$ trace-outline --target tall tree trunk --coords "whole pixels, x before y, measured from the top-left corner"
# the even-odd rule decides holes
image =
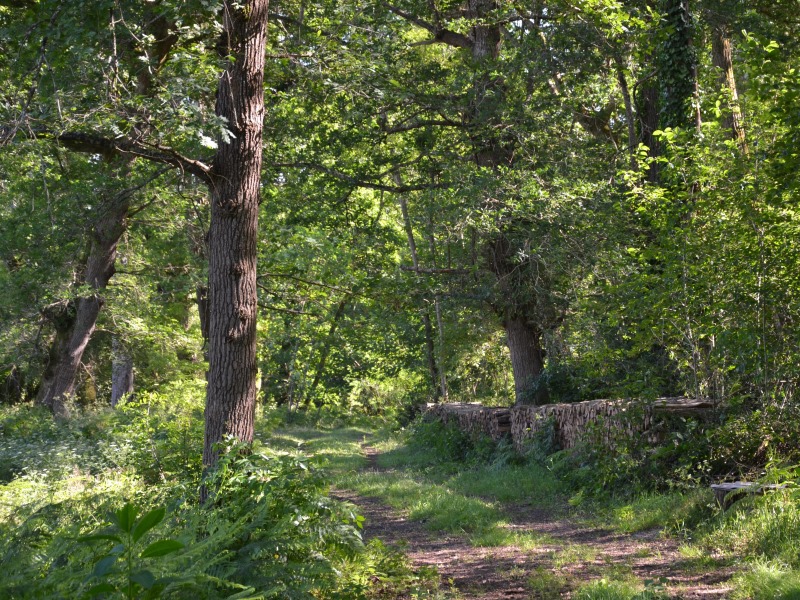
[[[69,331],[56,325],[56,334],[37,400],[41,404],[50,407],[56,417],[69,418],[68,402],[74,395],[78,370],[85,350],[95,329],[103,302],[101,294],[114,274],[118,242],[127,229],[127,219],[133,196],[138,187],[121,190],[112,195],[101,208],[101,214],[93,229],[90,253],[88,257],[82,282],[94,291],[91,295],[75,299]],[[150,23],[155,38],[151,51],[158,64],[140,69],[136,92],[142,95],[149,95],[152,91],[153,78],[164,64],[177,39],[170,31],[171,25],[163,16],[157,15]],[[135,159],[128,154],[117,167],[113,180],[124,182],[129,175]],[[115,96],[116,82],[110,82],[110,95]],[[121,21],[116,21],[112,11],[112,26]]]
[[[438,340],[438,347],[437,358],[439,366],[439,379],[440,393],[444,401],[447,402],[449,397],[446,374],[444,367],[445,347],[444,326],[441,308],[441,301],[439,293],[434,295],[434,306],[437,324]],[[433,220],[432,215],[429,215],[429,232],[428,237],[429,249],[432,259],[433,268],[437,268],[436,251],[436,244],[433,229]]]
[[[547,402],[548,396],[546,388],[533,391],[533,384],[543,369],[542,332],[522,316],[514,315],[505,319],[504,324],[507,336],[507,343],[511,358],[515,392],[515,401],[516,405],[529,404],[541,404]]]
[[[509,274],[513,267],[514,250],[507,236],[500,232],[494,240],[488,240],[489,268],[497,278],[502,297],[496,309],[502,315],[506,315],[502,323],[505,330],[512,365],[516,402],[520,403],[527,400],[526,392],[530,389],[532,382],[543,371],[544,357],[541,341],[541,330],[532,324],[533,311],[526,304],[514,299],[514,289],[506,289]],[[498,103],[503,96],[503,82],[489,73],[489,69],[476,83],[473,117],[489,132],[481,139],[473,140],[476,146],[475,159],[478,166],[496,169],[501,165],[509,162],[513,154],[511,143],[497,138],[493,132],[499,116],[491,108],[482,106],[490,96],[494,96],[493,102]],[[469,0],[470,17],[478,19],[478,23],[472,28],[472,57],[479,64],[483,61],[494,61],[498,58],[502,37],[499,25],[491,23],[490,12],[498,6],[494,0]],[[540,394],[535,400],[544,401],[544,397]]]
[[[720,86],[727,90],[729,113],[724,116],[724,125],[731,130],[733,139],[738,143],[743,153],[748,153],[744,123],[744,119],[739,102],[737,87],[733,66],[731,38],[729,28],[726,24],[717,24],[712,29],[712,59],[714,66],[720,70],[719,79]]]
[[[651,160],[647,176],[648,180],[652,183],[657,183],[659,179],[659,166],[657,160],[661,153],[660,142],[654,134],[659,128],[659,87],[653,75],[642,86],[640,97],[639,116],[640,130],[639,137],[641,141],[648,149],[648,156]]]
[[[196,301],[198,310],[202,340],[205,348],[209,335],[209,325],[208,290],[208,286],[199,283],[196,287]]]
[[[304,407],[308,408],[314,396],[315,391],[324,373],[327,360],[334,341],[334,336],[351,296],[348,292],[339,303],[320,351],[320,356],[312,383],[306,392],[306,396],[304,402]],[[322,405],[315,401],[318,407]]]
[[[625,72],[625,66],[622,59],[619,55],[615,55],[614,60],[616,69],[617,79],[623,99],[626,113],[626,121],[628,133],[628,151],[632,170],[637,168],[636,158],[637,148],[638,147],[635,124],[633,104]]]
[[[91,295],[78,298],[73,302],[74,311],[68,323],[62,320],[60,329],[56,324],[56,336],[51,349],[49,363],[44,375],[41,389],[37,399],[39,403],[49,407],[57,417],[68,418],[70,414],[68,402],[74,394],[76,378],[84,352],[94,330],[103,301],[100,295],[115,271],[115,262],[118,242],[126,228],[126,218],[130,205],[131,192],[126,190],[111,198],[93,231],[93,239],[84,277],[84,283],[96,292]]]
[[[112,340],[112,383],[111,398],[110,402],[112,407],[116,407],[120,401],[132,395],[134,390],[134,382],[133,359],[129,351],[124,344],[116,336]]]
[[[433,330],[429,313],[427,306],[423,305],[420,309],[421,318],[423,322],[425,339],[425,348],[429,374],[431,379],[431,387],[434,391],[434,401],[438,400],[441,394],[441,390],[439,384],[439,375],[436,360]],[[406,198],[401,194],[398,198],[413,266],[416,272],[419,270],[419,263],[418,256],[414,234]],[[399,175],[395,174],[395,184],[401,185],[402,181]]]
[[[213,163],[211,191],[211,220],[209,238],[209,367],[205,416],[204,467],[214,466],[218,457],[217,444],[228,435],[247,443],[253,440],[256,399],[257,356],[256,347],[257,296],[256,273],[259,192],[262,157],[264,107],[263,83],[266,42],[268,0],[251,0],[241,3],[225,0],[223,7],[224,16],[221,53],[233,58],[220,77],[217,95],[216,114],[225,119],[233,135],[227,140],[221,140]]]

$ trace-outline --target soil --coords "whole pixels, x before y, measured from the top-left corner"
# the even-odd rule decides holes
[[[682,557],[676,541],[665,537],[656,529],[628,535],[585,526],[551,511],[527,505],[505,505],[508,527],[546,535],[549,540],[532,550],[511,546],[486,548],[474,547],[463,537],[430,532],[423,523],[409,520],[377,499],[359,496],[351,492],[337,490],[334,496],[357,505],[365,518],[364,539],[378,538],[386,544],[401,546],[415,567],[434,567],[440,575],[443,589],[448,589],[453,598],[464,600],[539,599],[569,598],[579,584],[615,573],[632,574],[644,581],[650,580],[667,591],[670,598],[693,599],[725,599],[732,590],[729,581],[734,571],[732,567],[711,567],[701,568]],[[379,471],[376,450],[365,446],[369,470]]]

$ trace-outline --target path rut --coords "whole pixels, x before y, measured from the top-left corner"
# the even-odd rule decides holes
[[[666,538],[654,530],[628,535],[585,526],[547,510],[525,505],[504,505],[509,528],[546,535],[548,540],[532,550],[511,546],[486,548],[474,547],[463,537],[428,531],[423,523],[410,520],[378,499],[360,496],[352,492],[337,490],[334,496],[357,505],[365,518],[364,539],[378,538],[388,545],[401,546],[415,567],[436,567],[445,589],[450,589],[452,598],[493,600],[525,598],[542,599],[571,598],[576,587],[590,580],[606,577],[633,575],[644,581],[651,580],[664,584],[670,597],[690,600],[727,598],[731,590],[729,582],[734,570],[728,566],[712,571],[696,569],[680,555],[676,541]],[[369,470],[380,471],[375,449],[364,446]]]

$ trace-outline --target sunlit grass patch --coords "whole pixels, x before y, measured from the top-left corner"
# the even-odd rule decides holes
[[[549,571],[542,567],[538,567],[528,580],[528,587],[531,592],[531,598],[538,600],[559,600],[562,596],[562,591],[569,586],[569,580],[567,576],[561,573]]]
[[[442,486],[418,481],[408,475],[395,472],[385,472],[375,473],[363,472],[344,476],[338,479],[336,484],[347,489],[352,489],[362,495],[380,498],[396,509],[405,512],[412,519],[424,522],[429,529],[454,533],[472,533],[482,531],[502,523],[502,515],[496,506],[484,500],[466,497]]]
[[[597,560],[597,550],[591,546],[580,544],[571,544],[562,548],[555,556],[553,563],[556,568],[560,568],[579,563],[589,563]]]
[[[710,489],[701,488],[696,490],[677,492],[666,494],[648,494],[640,496],[632,501],[619,505],[612,505],[608,511],[603,511],[605,517],[616,530],[626,533],[632,533],[649,529],[670,527],[674,529],[681,529],[687,517],[698,511],[705,512],[713,501],[713,497]]]
[[[571,597],[577,600],[659,600],[669,598],[662,586],[657,583],[647,586],[634,578],[622,580],[601,578],[601,579],[580,586]]]
[[[525,502],[540,508],[559,506],[563,501],[563,486],[546,468],[534,464],[527,464],[496,468],[485,466],[461,472],[454,475],[447,482],[448,486],[464,494],[485,497],[501,502]]]
[[[293,426],[277,428],[268,432],[260,432],[258,438],[271,449],[292,452],[298,451],[313,454],[313,463],[333,473],[359,470],[367,464],[360,447],[372,433],[369,429],[354,427],[341,428],[330,430],[324,430],[303,426]]]
[[[736,576],[732,582],[734,590],[731,597],[735,600],[800,600],[800,571],[792,569],[782,563],[768,562],[757,562],[746,572]]]

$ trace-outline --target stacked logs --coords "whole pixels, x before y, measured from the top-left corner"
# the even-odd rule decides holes
[[[440,419],[444,424],[455,423],[462,431],[485,434],[497,441],[511,433],[511,408],[488,408],[476,403],[448,403],[446,404],[427,404],[426,409],[426,415]]]
[[[518,450],[522,450],[527,440],[534,437],[545,426],[553,426],[556,445],[561,448],[571,448],[577,444],[591,431],[606,444],[613,446],[616,436],[646,435],[656,442],[655,421],[658,414],[673,414],[682,415],[705,411],[715,406],[709,401],[684,398],[661,398],[648,403],[625,400],[595,400],[569,404],[555,404],[539,406],[521,406],[510,408],[488,408],[476,403],[466,404],[454,403],[426,405],[426,414],[432,418],[437,418],[446,423],[454,423],[463,431],[488,435],[495,441],[509,434]]]
[[[554,428],[556,446],[563,448],[571,448],[579,443],[592,425],[597,428],[596,435],[601,436],[602,441],[607,444],[613,444],[613,436],[618,435],[633,434],[649,430],[652,422],[652,412],[648,409],[644,409],[640,419],[626,419],[627,413],[636,410],[634,403],[627,401],[593,400],[570,404],[558,404],[539,406],[523,406],[512,408],[512,421],[511,434],[516,448],[521,449],[527,439],[534,437],[538,431],[552,420]]]

